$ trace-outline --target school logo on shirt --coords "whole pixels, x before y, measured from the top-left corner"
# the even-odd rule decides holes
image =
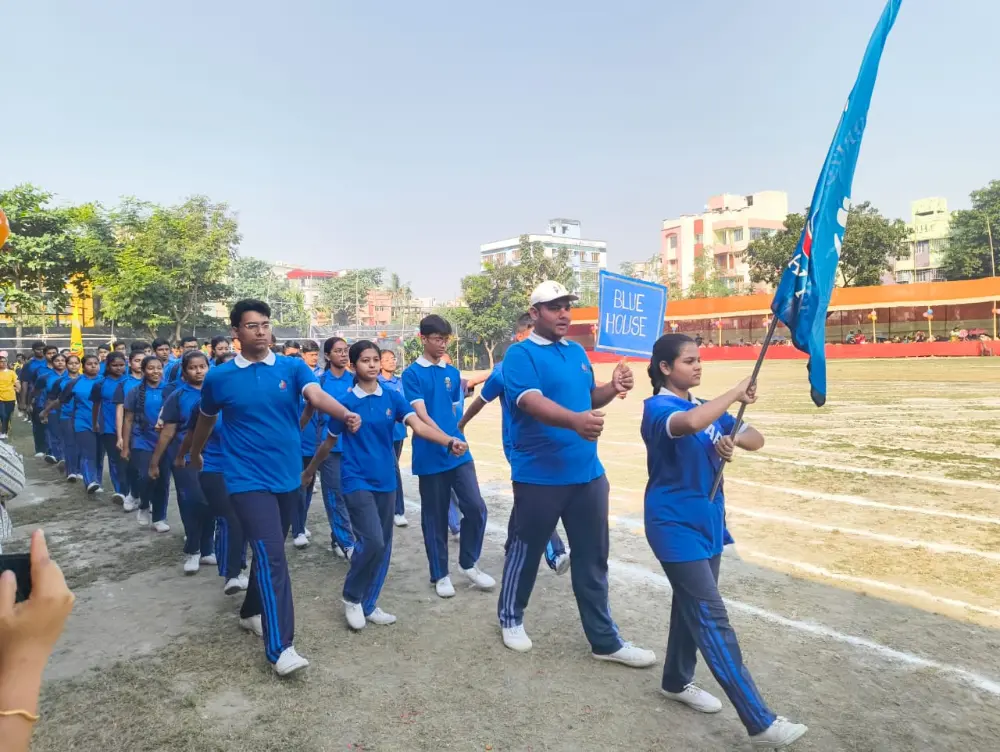
[[[280,380],[278,385],[279,389],[279,390],[284,391],[287,389],[287,385],[286,381],[282,379],[283,380]]]
[[[387,408],[386,412],[386,416],[387,418],[391,418],[392,416],[392,412],[391,408]]]
[[[447,390],[451,390],[451,381],[450,377],[445,376],[444,383]]]
[[[587,372],[589,369],[587,364],[585,363],[581,363],[581,368],[583,372]]]

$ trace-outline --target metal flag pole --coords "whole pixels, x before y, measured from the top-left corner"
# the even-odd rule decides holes
[[[767,351],[777,327],[778,321],[777,317],[772,313],[771,320],[763,341],[761,351],[757,359],[751,375],[750,386],[755,385]],[[722,463],[718,470],[708,499],[713,501],[722,481],[725,463]],[[743,417],[747,405],[742,403],[737,414],[734,426],[730,435],[734,440],[742,425]]]

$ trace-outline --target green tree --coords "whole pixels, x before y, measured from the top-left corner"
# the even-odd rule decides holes
[[[309,327],[309,316],[305,308],[305,300],[303,292],[292,285],[288,280],[273,273],[270,263],[264,260],[251,257],[238,257],[231,264],[229,278],[230,295],[228,301],[230,305],[236,301],[247,298],[254,298],[266,301],[272,307],[272,318],[277,325],[303,330]]]
[[[695,258],[694,267],[692,273],[692,280],[686,292],[686,298],[703,298],[724,297],[734,295],[734,290],[730,288],[719,274],[719,270],[715,263],[714,255],[711,247],[706,247],[703,251],[702,255]]]
[[[972,210],[959,210],[952,215],[949,243],[944,253],[942,269],[947,280],[969,279],[991,275],[998,264],[996,253],[1000,243],[1000,180],[992,180],[989,185],[970,194]],[[991,244],[994,256],[991,260]]]
[[[569,262],[569,250],[563,246],[553,250],[551,256],[547,256],[543,245],[540,241],[530,242],[527,235],[521,235],[519,241],[517,273],[522,285],[530,291],[543,281],[553,280],[562,284],[569,290],[575,289],[575,280],[573,270]]]
[[[901,219],[891,220],[885,217],[869,202],[864,202],[850,208],[838,266],[840,280],[844,287],[881,285],[883,273],[893,270],[893,261],[910,256],[907,244],[909,230]]]
[[[619,269],[620,273],[626,276],[635,278],[635,263],[631,261],[626,261],[619,264]]]
[[[166,325],[172,327],[174,337],[178,339],[183,329],[205,324],[204,304],[228,299],[231,292],[225,283],[240,240],[237,221],[226,204],[212,202],[205,196],[194,196],[177,206],[165,207],[128,198],[110,215],[116,241],[113,251],[92,253],[91,259],[94,282],[106,316],[122,324],[147,329],[153,334]]]
[[[390,274],[390,278],[387,286],[390,293],[393,316],[393,320],[401,322],[405,327],[409,307],[409,304],[412,297],[412,291],[409,282],[403,282],[398,274],[394,272]]]
[[[332,323],[342,326],[357,323],[358,306],[367,300],[368,291],[378,289],[382,287],[385,268],[378,267],[350,270],[339,276],[328,279],[321,286],[317,300],[318,306],[330,314]]]
[[[598,284],[599,286],[599,273],[595,271],[584,270],[580,272],[580,284],[579,299],[575,305],[579,307],[593,307],[598,305],[599,297]]]
[[[784,221],[784,229],[749,242],[744,257],[749,267],[751,282],[757,284],[763,283],[772,287],[776,287],[787,265],[793,257],[804,226],[804,215],[797,213],[790,213]]]
[[[453,309],[458,320],[460,334],[482,346],[488,357],[490,369],[494,364],[496,347],[509,338],[517,318],[528,309],[528,289],[520,277],[520,268],[515,266],[487,264],[483,272],[462,278],[462,292],[466,305],[465,309]]]
[[[53,194],[30,184],[23,184],[0,193],[0,203],[8,217],[11,233],[0,252],[0,295],[6,310],[14,319],[19,339],[23,333],[23,327],[28,318],[45,313],[49,306],[61,311],[67,304],[74,288],[82,293],[89,265],[80,250],[89,237],[84,219],[98,210],[94,207],[59,208],[51,205]]]

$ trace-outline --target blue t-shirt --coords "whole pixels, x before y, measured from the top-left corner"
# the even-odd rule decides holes
[[[203,466],[201,472],[214,473],[220,473],[224,472],[223,461],[222,439],[224,432],[224,421],[221,415],[218,415],[208,438],[202,451]],[[200,413],[200,391],[199,400],[189,419],[187,430],[194,430]]]
[[[162,381],[155,387],[138,385],[128,391],[124,401],[124,409],[133,414],[132,436],[130,445],[132,450],[154,451],[160,435],[155,429],[164,400],[164,385]],[[138,410],[140,396],[144,402],[142,412]]]
[[[116,405],[120,404],[124,405],[126,398],[130,392],[140,384],[143,380],[129,373],[122,378],[117,387],[112,398],[112,402]]]
[[[726,528],[723,489],[719,489],[714,502],[708,499],[721,460],[714,448],[715,442],[732,432],[736,420],[727,413],[700,433],[673,438],[668,429],[668,420],[672,414],[689,410],[701,403],[691,402],[667,392],[645,399],[640,432],[647,448],[647,470],[649,479],[646,487],[644,512],[646,537],[656,556],[663,562],[682,562],[706,559],[721,554],[724,546],[733,542]]]
[[[43,408],[46,402],[50,399],[49,392],[58,376],[58,374],[47,365],[42,365],[34,369],[34,405],[40,409]]]
[[[72,420],[74,416],[74,411],[75,405],[68,390],[81,378],[79,375],[73,376],[66,372],[57,380],[53,389],[52,398],[58,398],[60,402],[59,415],[60,420]]]
[[[302,359],[276,355],[272,352],[262,362],[251,362],[240,356],[210,371],[206,377],[202,390],[201,411],[208,416],[222,415],[226,427],[222,438],[223,468],[230,494],[256,491],[283,493],[299,489],[301,479],[301,439],[299,427],[299,398],[307,386],[316,382],[316,377]]]
[[[343,443],[346,448],[341,467],[342,492],[347,493],[362,490],[388,493],[396,490],[395,457],[393,446],[393,433],[395,424],[406,419],[414,410],[397,390],[384,389],[379,384],[373,394],[367,394],[358,385],[342,398],[342,403],[348,410],[359,414],[362,420],[361,427],[356,433],[352,433],[340,422],[331,418],[328,423],[328,433],[340,437],[338,443]]]
[[[505,385],[502,370],[502,363],[497,363],[481,389],[479,397],[485,403],[489,403],[495,399],[499,399],[501,410],[502,443],[505,456],[509,464],[511,459],[510,422],[510,411],[505,392]]]
[[[93,386],[91,396],[91,401],[97,401],[100,405],[99,417],[100,421],[99,433],[116,435],[116,407],[114,401],[114,397],[120,385],[126,377],[124,375],[117,378],[105,377],[98,379]]]
[[[93,407],[92,394],[99,378],[82,375],[66,386],[66,390],[61,398],[65,400],[72,411],[74,418],[74,432],[93,432]]]
[[[422,401],[429,416],[446,435],[465,439],[458,430],[456,410],[464,398],[461,389],[461,379],[459,371],[452,366],[443,363],[433,364],[421,356],[404,371],[402,377],[405,399],[412,405]],[[420,438],[415,435],[412,439],[412,473],[419,476],[436,474],[448,471],[472,460],[471,451],[460,457],[454,456],[444,447]]]
[[[201,390],[185,382],[177,386],[164,400],[160,416],[164,424],[172,423],[178,426],[172,443],[174,450],[179,449],[181,443],[185,438],[192,415],[196,415],[201,399]]]
[[[403,387],[402,378],[394,375],[390,378],[385,378],[380,372],[377,378],[379,383],[383,388],[397,391],[401,396],[405,396]],[[394,442],[406,440],[407,432],[406,424],[400,421],[394,426],[393,437]]]
[[[503,363],[504,388],[510,411],[510,428],[512,481],[544,485],[567,485],[587,483],[603,475],[604,470],[597,456],[597,443],[586,440],[570,429],[547,426],[518,408],[518,401],[524,394],[534,391],[574,413],[592,410],[592,392],[595,387],[594,373],[585,351],[578,343],[564,340],[554,343],[532,334],[528,339],[513,345],[507,350]]]
[[[25,363],[18,375],[19,381],[34,386],[35,382],[40,375],[42,369],[48,369],[47,362],[44,357],[36,359],[34,357]]]
[[[342,375],[338,377],[330,370],[326,370],[320,375],[318,380],[324,391],[335,399],[341,401],[353,387],[354,383],[354,375],[349,371],[345,369]],[[331,450],[332,453],[343,453],[343,444],[338,440]],[[322,434],[322,428],[326,423],[325,417],[320,419],[320,431],[318,435]]]
[[[180,381],[182,366],[182,359],[173,359],[175,360],[170,360],[165,368],[164,380],[169,383],[175,383]]]
[[[317,452],[320,441],[320,437],[324,432],[324,428],[327,421],[326,416],[317,411],[313,411],[309,421],[300,433],[301,439],[301,457],[313,457]],[[300,415],[306,408],[307,404],[304,398],[300,398]]]
[[[106,360],[102,360],[99,364],[99,368],[98,375],[100,377],[104,377],[106,370]]]

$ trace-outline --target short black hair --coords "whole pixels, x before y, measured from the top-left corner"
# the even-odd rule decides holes
[[[244,299],[237,302],[230,311],[230,323],[233,329],[238,328],[242,320],[243,315],[247,312],[255,312],[270,318],[271,316],[271,308],[266,302],[256,299]]]
[[[189,335],[188,336],[184,336],[180,339],[180,343],[183,348],[184,343],[185,344],[189,342],[194,342],[197,346],[198,342],[197,336]]]
[[[99,361],[97,354],[85,354],[81,360],[82,365],[86,365],[88,361],[92,360],[95,362]]]
[[[146,350],[148,348],[150,348],[150,344],[144,341],[137,341],[132,342],[130,350],[133,353]]]
[[[33,350],[41,348],[46,348],[46,342],[39,340],[37,340],[31,343],[31,349]]]
[[[44,353],[48,353],[49,351],[54,350],[58,353],[60,351],[58,347],[54,345],[43,345],[44,351]]]
[[[527,312],[518,317],[515,323],[514,331],[515,335],[535,326],[530,313]]]
[[[333,347],[339,342],[347,342],[344,338],[337,336],[333,336],[325,340],[323,347],[324,355],[328,357],[332,351]]]
[[[162,338],[158,338],[153,340],[152,344],[152,348],[154,351],[159,348],[165,345],[170,347],[171,345],[168,339]]]
[[[302,343],[300,348],[303,353],[310,352],[319,352],[320,348],[318,344],[313,340],[304,340]]]
[[[449,322],[438,314],[430,314],[422,319],[419,327],[419,331],[422,336],[440,335],[449,337],[452,333],[452,328]]]
[[[214,351],[217,345],[223,342],[229,343],[228,337],[219,335],[212,338],[210,342],[210,350]]]
[[[97,346],[97,351],[104,350],[111,352],[110,351],[112,348],[110,344],[111,343],[102,343]]]
[[[299,342],[294,340],[288,340],[283,345],[286,350],[289,348],[301,349],[301,346]]]
[[[381,358],[381,352],[377,344],[372,341],[364,339],[356,342],[349,347],[349,360],[352,366],[355,366],[362,353],[370,349],[374,350]]]

